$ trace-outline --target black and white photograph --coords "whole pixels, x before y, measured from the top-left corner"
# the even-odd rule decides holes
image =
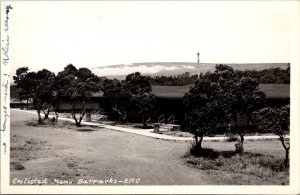
[[[260,193],[298,194],[300,188],[299,171],[299,97],[299,69],[300,1],[53,1],[2,1],[1,9],[1,194],[41,194],[50,193],[93,194],[97,193],[154,194],[183,194],[220,193],[231,194]]]

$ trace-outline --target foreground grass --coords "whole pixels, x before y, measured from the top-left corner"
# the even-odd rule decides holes
[[[247,152],[242,154],[237,154],[232,151],[217,151],[210,149],[203,149],[203,155],[195,154],[192,147],[191,153],[185,155],[184,157],[185,161],[188,165],[198,169],[203,170],[205,174],[209,175],[217,184],[226,185],[289,185],[289,169],[285,167],[283,163],[283,159],[270,155],[259,154]]]
[[[38,151],[43,151],[44,147],[47,142],[38,140],[32,138],[30,139],[15,135],[11,135],[11,145],[10,150],[11,154],[10,165],[10,170],[24,170],[25,168],[23,165],[24,162],[29,160],[36,159],[36,158]]]

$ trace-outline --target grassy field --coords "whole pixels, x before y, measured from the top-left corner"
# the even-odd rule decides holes
[[[284,167],[282,159],[269,155],[256,154],[250,153],[246,153],[242,155],[234,155],[230,154],[230,152],[225,155],[221,152],[219,156],[215,159],[210,159],[199,157],[189,156],[185,156],[187,164],[197,169],[205,171],[205,174],[209,175],[217,184],[222,185],[285,185],[289,185],[289,170]]]
[[[203,148],[201,153],[200,151],[195,149],[195,145],[191,145],[191,151],[186,153],[184,157],[188,165],[197,169],[204,171],[206,175],[209,175],[217,184],[224,185],[268,185],[272,184],[279,185],[289,185],[289,168],[284,165],[284,157],[280,151],[265,152],[268,147],[280,149],[278,145],[278,141],[274,140],[272,141],[258,141],[246,142],[245,147],[247,152],[237,154],[231,146],[230,150],[226,144],[221,142],[209,147],[205,144],[207,148]]]

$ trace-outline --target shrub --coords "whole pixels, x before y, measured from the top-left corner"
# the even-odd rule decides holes
[[[276,172],[287,171],[288,169],[289,168],[285,166],[285,164],[284,160],[280,159],[274,159],[273,157],[269,156],[264,156],[260,158],[259,157],[258,164],[261,166],[266,168],[270,168],[272,170]]]
[[[19,162],[14,162],[10,164],[14,166],[12,167],[16,170],[23,170],[26,168]]]
[[[238,153],[243,153],[244,151],[243,144],[239,142],[240,143],[236,143],[235,146],[235,152]]]

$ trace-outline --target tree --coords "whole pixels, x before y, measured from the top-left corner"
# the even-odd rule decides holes
[[[113,112],[117,113],[118,117],[118,122],[125,121],[125,120],[127,116],[127,107],[129,103],[129,99],[131,95],[129,90],[127,90],[125,81],[120,82],[119,80],[115,79],[114,80],[106,79],[103,84],[102,91],[104,92],[103,96],[109,100]],[[112,117],[112,113],[108,113],[111,115],[110,117]]]
[[[234,74],[234,70],[230,66],[220,64],[216,66],[216,71],[213,73],[208,73],[196,81],[195,86],[190,89],[189,93],[185,94],[184,98],[184,102],[187,112],[187,120],[188,126],[195,135],[196,144],[199,144],[201,149],[201,145],[203,138],[203,136],[216,131],[218,125],[227,123],[231,122],[234,113],[233,110],[235,104],[236,106],[237,99],[233,91],[236,89],[236,83]],[[198,136],[200,137],[200,141],[198,141]]]
[[[35,75],[35,83],[33,94],[34,99],[34,103],[38,112],[38,115],[40,115],[40,111],[44,112],[45,119],[48,119],[49,114],[50,110],[50,107],[52,107],[54,102],[54,83],[55,75],[54,73],[49,71],[49,70],[44,69],[40,71],[38,71]]]
[[[194,134],[195,138],[196,145],[202,150],[202,144],[203,136],[215,131],[218,118],[217,110],[218,106],[217,102],[215,99],[216,92],[220,90],[218,84],[209,81],[204,79],[199,79],[201,80],[197,80],[194,87],[190,88],[189,92],[184,95],[183,101],[187,112],[186,116],[187,128]]]
[[[257,81],[249,77],[238,80],[232,67],[220,64],[221,65],[216,65],[216,71],[201,78],[196,82],[194,87],[190,89],[189,93],[186,94],[184,98],[184,103],[186,107],[188,115],[187,116],[188,122],[193,129],[192,131],[201,136],[206,132],[212,131],[219,125],[230,124],[233,120],[235,124],[235,131],[241,136],[241,148],[243,148],[244,136],[247,130],[238,128],[238,120],[241,115],[245,115],[247,118],[247,126],[250,126],[250,119],[252,112],[265,106],[265,94],[259,90],[259,86]],[[201,131],[197,130],[197,127],[202,129]],[[210,131],[207,127],[211,127]]]
[[[238,117],[244,115],[246,118],[246,125],[248,128],[251,124],[251,116],[253,112],[265,107],[266,99],[266,95],[260,90],[259,89],[259,85],[256,79],[255,79],[248,77],[243,77],[240,81],[237,86],[237,89],[235,90],[235,94],[237,101],[235,105],[235,111],[236,115],[233,117],[235,124],[235,129],[236,131],[239,135],[241,139],[241,147],[243,147],[244,140],[244,136],[247,132],[247,129],[244,127],[243,129],[239,128],[237,123],[238,121]]]
[[[144,127],[147,126],[146,120],[146,116],[149,111],[153,108],[155,101],[155,97],[152,93],[152,90],[149,77],[143,76],[139,72],[135,72],[126,76],[126,78],[124,81],[112,80],[107,79],[104,82],[102,90],[104,91],[104,97],[107,97],[110,101],[113,111],[118,114],[119,122],[124,122],[127,116],[128,109],[133,108],[137,109],[139,114],[142,116],[142,122]]]
[[[125,82],[127,91],[130,91],[130,97],[129,101],[132,106],[133,107],[138,109],[138,113],[141,114],[143,126],[145,127],[147,126],[146,117],[147,113],[152,109],[153,109],[155,101],[155,97],[153,93],[152,94],[152,90],[149,77],[144,76],[139,73],[140,72],[136,72],[126,76]]]
[[[152,109],[153,109],[155,101],[155,97],[153,93],[149,92],[144,92],[146,93],[133,94],[130,100],[139,111],[138,112],[142,117],[143,128],[146,128],[148,124],[147,123],[146,117],[147,113],[148,112]]]
[[[22,100],[27,100],[27,110],[28,108],[28,101],[31,96],[31,90],[34,83],[27,77],[28,71],[29,70],[28,67],[21,67],[16,70],[16,76],[13,76],[14,83],[16,84],[17,98],[17,99]]]
[[[42,110],[47,120],[49,113],[49,108],[53,102],[54,79],[55,78],[55,74],[45,69],[37,72],[28,72],[29,69],[26,67],[20,67],[16,72],[16,76],[13,77],[14,81],[16,85],[18,96],[19,99],[27,99],[32,98],[34,107],[37,111],[38,117],[38,122],[40,123],[42,122],[41,113]]]
[[[285,142],[285,135],[289,133],[290,127],[290,108],[288,104],[287,106],[279,108],[269,108],[271,107],[264,108],[258,111],[253,113],[253,118],[255,123],[260,131],[266,133],[273,133],[279,136],[281,142],[283,147],[284,147],[286,153],[285,158],[285,166],[288,167],[289,157],[289,153],[290,145],[286,143]]]
[[[94,93],[100,91],[100,78],[95,75],[87,68],[81,68],[77,69],[76,67],[70,64],[65,67],[63,71],[59,72],[55,80],[57,98],[65,98],[69,100],[71,108],[71,112],[72,116],[75,121],[76,126],[80,126],[82,120],[86,113],[85,104],[86,100]],[[79,114],[79,119],[76,118],[76,114]],[[81,107],[75,107],[78,103]]]
[[[237,95],[238,91],[237,86],[238,88],[238,81],[236,77],[235,73],[232,67],[226,65],[218,64],[220,65],[216,65],[216,71],[214,72],[215,76],[214,77],[215,83],[219,85],[219,91],[215,92],[216,99],[218,102],[219,108],[218,106],[219,123],[227,124],[233,121],[237,118],[238,112],[237,110],[238,102],[239,101]]]
[[[148,77],[140,75],[142,74],[138,72],[136,72],[131,74],[130,74],[126,76],[125,83],[126,81],[126,86],[127,90],[128,90],[133,94],[137,94],[148,93],[152,91],[150,81]]]
[[[10,88],[10,95],[11,99],[17,99],[18,97],[18,91],[16,87],[16,85],[11,85]]]

